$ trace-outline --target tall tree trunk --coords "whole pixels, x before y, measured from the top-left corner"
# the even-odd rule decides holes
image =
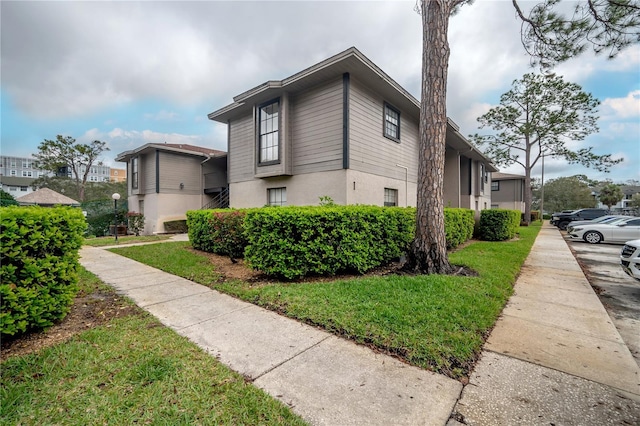
[[[532,167],[531,162],[531,155],[532,145],[530,142],[530,138],[527,134],[525,137],[525,144],[526,148],[525,153],[525,171],[524,194],[525,208],[523,221],[528,225],[530,224],[531,220],[532,189],[531,188],[531,171]],[[527,121],[528,119],[528,113],[527,115]]]
[[[419,132],[419,155],[416,235],[408,254],[405,269],[418,273],[435,274],[444,274],[451,273],[452,269],[447,256],[444,222],[444,209],[443,190],[447,123],[446,106],[446,91],[449,56],[450,52],[447,35],[450,12],[450,6],[448,0],[421,0],[423,31],[422,84]]]

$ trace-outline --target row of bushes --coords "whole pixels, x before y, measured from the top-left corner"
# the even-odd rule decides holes
[[[204,210],[187,212],[187,222],[190,241],[196,249],[237,258],[246,255],[249,265],[268,274],[288,278],[295,278],[310,274],[334,274],[340,271],[356,271],[361,273],[399,257],[405,252],[415,233],[415,208],[386,208],[371,206],[326,206],[322,207],[295,207],[236,210]],[[445,230],[448,248],[453,248],[471,238],[474,230],[474,212],[467,209],[447,209],[445,211]]]
[[[48,208],[36,207],[8,207],[0,209],[0,335],[12,335],[31,329],[48,327],[67,315],[77,291],[77,283],[78,253],[83,241],[83,235],[87,225],[81,210],[67,207]]]
[[[521,219],[521,212],[518,210],[492,209],[490,210],[483,210],[480,215],[479,232],[480,239],[487,241],[502,241],[510,239],[514,237],[518,231]]]

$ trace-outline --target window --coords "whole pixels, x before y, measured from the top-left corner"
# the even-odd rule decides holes
[[[485,165],[486,164],[482,163],[480,165],[480,179],[481,181],[480,188],[483,193],[485,186],[485,182],[487,182],[487,176],[486,172]]]
[[[500,189],[500,181],[492,181],[491,184],[491,190],[494,191],[499,191]]]
[[[24,170],[22,172],[22,177],[32,177],[32,171],[28,171]]]
[[[17,191],[17,187],[15,186],[10,186],[9,189],[11,191],[15,191],[13,192]]]
[[[396,109],[389,105],[390,104],[384,103],[384,114],[383,133],[385,137],[389,138],[398,142],[400,141],[400,112]]]
[[[29,189],[28,188],[27,186],[21,186],[20,189],[20,191],[25,192]]]
[[[131,186],[134,190],[138,188],[138,157],[134,157],[131,161]]]
[[[395,189],[385,188],[384,191],[384,206],[397,206],[397,190]]]
[[[30,162],[27,160],[22,160],[22,167],[25,168],[30,168],[31,166]]]
[[[499,205],[497,204],[491,204],[491,209],[498,209],[499,207]]]
[[[16,160],[11,160],[11,167],[14,168],[18,165],[17,164]]]
[[[259,163],[279,162],[279,100],[259,107],[258,115],[259,127]]]
[[[17,176],[17,170],[11,170],[10,173],[11,176]]]
[[[287,201],[286,196],[286,188],[272,188],[267,190],[268,192],[268,206],[285,206]]]

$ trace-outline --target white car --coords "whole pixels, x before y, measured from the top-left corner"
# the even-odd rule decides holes
[[[624,271],[629,275],[634,278],[640,281],[640,239],[637,240],[627,241],[621,252],[620,259],[621,266]]]
[[[571,232],[573,228],[580,226],[578,225],[594,224],[599,223],[601,224],[610,223],[619,219],[628,218],[630,216],[618,215],[605,215],[607,216],[602,216],[592,220],[588,221],[589,220],[581,221],[576,221],[570,222],[567,228],[567,232]]]
[[[592,244],[596,244],[601,242],[616,243],[624,243],[631,240],[640,239],[640,217],[627,217],[605,224],[587,224],[574,227],[569,234],[572,239],[583,240]]]

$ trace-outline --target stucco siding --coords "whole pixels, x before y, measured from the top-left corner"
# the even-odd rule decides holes
[[[292,150],[293,170],[293,175],[329,170],[342,169],[343,133],[343,87],[342,78],[337,78],[291,97],[290,114],[290,125]]]
[[[383,111],[385,99],[367,87],[356,78],[352,78],[350,88],[349,140],[350,168],[354,170],[392,178],[404,180],[405,170],[395,165],[409,166],[409,182],[416,182],[417,172],[418,144],[418,122],[404,111],[400,110],[400,143],[383,136]]]
[[[186,219],[186,211],[191,210],[198,210],[201,206],[201,195],[173,194],[163,194],[151,193],[153,194],[129,196],[129,207],[138,206],[140,200],[144,200],[144,205],[145,227],[142,233],[144,235],[151,235],[165,232],[164,226],[164,222],[174,220]]]
[[[228,156],[229,160],[228,178],[229,182],[238,182],[254,179],[254,159],[255,139],[253,119],[253,114],[248,114],[240,119],[232,121],[229,125],[229,137]]]
[[[234,208],[261,207],[268,203],[267,194],[268,188],[286,188],[287,200],[287,205],[319,205],[319,196],[329,196],[338,204],[347,204],[345,181],[346,171],[341,169],[333,171],[326,171],[315,173],[307,173],[294,176],[287,176],[253,180],[244,182],[230,183],[229,193],[230,197],[230,206]]]

